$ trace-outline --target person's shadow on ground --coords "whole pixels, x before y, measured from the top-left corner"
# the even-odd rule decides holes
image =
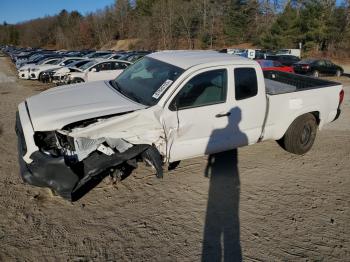
[[[202,261],[242,261],[242,255],[240,241],[239,209],[240,187],[240,181],[239,177],[237,149],[210,155],[209,154],[205,175],[210,181],[206,217],[205,219],[204,234],[202,250]],[[236,108],[231,110],[231,114],[227,128],[231,129],[233,135],[241,136],[245,143],[247,143],[247,137],[239,131],[238,124],[241,119],[240,110]],[[221,132],[224,130],[216,130],[212,133]]]

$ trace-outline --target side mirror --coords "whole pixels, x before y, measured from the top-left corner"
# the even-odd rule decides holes
[[[93,68],[89,71],[93,72],[97,72],[97,69],[95,68]]]

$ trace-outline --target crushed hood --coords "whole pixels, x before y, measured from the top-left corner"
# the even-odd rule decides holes
[[[125,97],[116,90],[106,81],[98,81],[94,82],[65,86],[56,87],[29,98],[26,101],[30,117],[35,131],[47,131],[59,129],[68,124],[87,119],[109,115],[133,111],[145,108],[147,106],[136,103]]]

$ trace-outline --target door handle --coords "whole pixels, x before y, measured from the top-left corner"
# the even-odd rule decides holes
[[[228,113],[218,114],[214,117],[218,118],[223,117],[227,117],[231,115],[231,112],[226,112]]]

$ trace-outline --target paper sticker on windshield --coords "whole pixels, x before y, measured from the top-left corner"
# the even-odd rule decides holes
[[[168,80],[165,81],[153,95],[152,97],[156,99],[158,99],[162,94],[173,82],[173,81],[168,79]]]

